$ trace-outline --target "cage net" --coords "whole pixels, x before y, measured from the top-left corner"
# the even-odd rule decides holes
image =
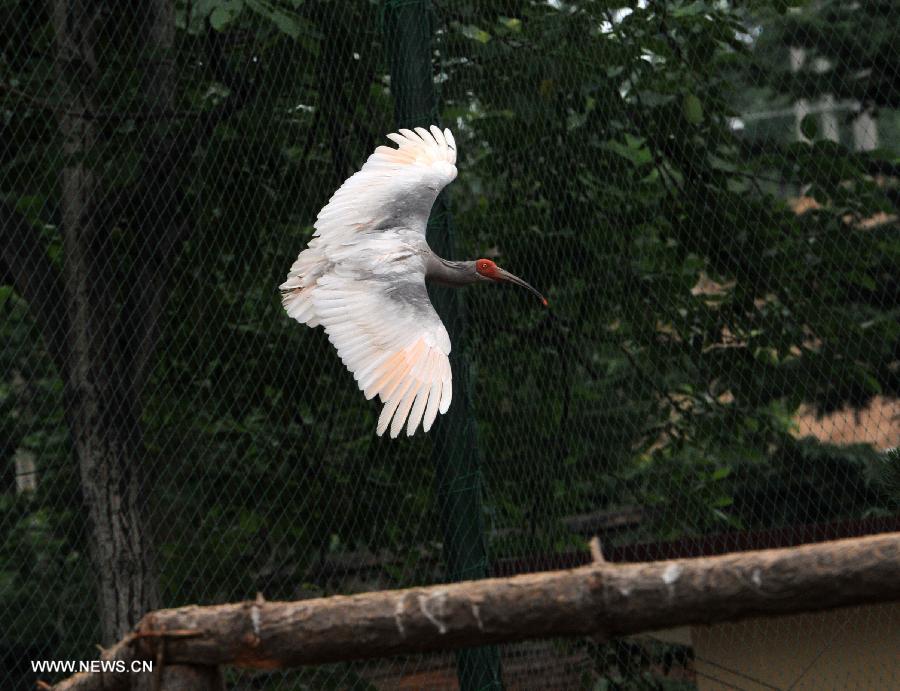
[[[22,690],[66,675],[35,672],[31,660],[89,660],[129,629],[144,609],[267,598],[289,600],[567,567],[588,562],[587,540],[597,534],[609,561],[650,560],[788,545],[895,530],[900,526],[900,420],[900,244],[897,213],[900,76],[896,37],[900,8],[890,0],[781,2],[593,1],[154,0],[137,6],[105,0],[3,1],[0,53],[0,687]],[[460,176],[436,206],[428,236],[433,247],[454,258],[490,257],[548,295],[549,310],[523,291],[486,286],[432,294],[454,338],[454,404],[429,435],[376,437],[377,404],[364,399],[323,333],[286,317],[276,288],[310,238],[318,210],[390,131],[435,119],[454,131]],[[264,673],[225,670],[230,689],[371,688],[506,689],[897,688],[897,610],[884,605],[622,638],[553,640]]]

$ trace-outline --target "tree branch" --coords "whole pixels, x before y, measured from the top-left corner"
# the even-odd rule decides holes
[[[167,663],[271,669],[442,650],[537,638],[590,635],[605,639],[682,625],[718,623],[756,616],[772,616],[824,610],[844,606],[900,600],[900,532],[789,548],[681,560],[619,564],[600,561],[575,569],[418,588],[288,602],[255,601],[204,607],[193,606],[152,612],[143,618],[134,634],[106,654],[107,659],[154,659],[164,639]],[[125,689],[116,678],[79,674],[57,685],[58,690]]]
[[[46,346],[60,373],[64,373],[68,355],[67,335],[68,321],[66,310],[65,288],[59,272],[50,259],[45,244],[41,239],[39,230],[34,228],[25,217],[3,202],[0,206],[0,274],[4,274],[11,279],[16,290],[29,304],[29,309],[41,332]]]
[[[165,109],[161,108],[129,111],[77,111],[67,110],[65,106],[0,82],[0,91],[5,92],[22,100],[34,107],[59,116],[68,116],[81,118],[85,120],[100,121],[110,124],[116,124],[127,120],[142,121],[157,121],[170,119],[195,118],[202,114],[201,111]]]

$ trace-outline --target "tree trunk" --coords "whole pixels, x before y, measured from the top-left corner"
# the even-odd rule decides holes
[[[98,582],[98,605],[102,629],[102,641],[107,645],[132,628],[144,613],[157,607],[159,603],[149,530],[143,519],[145,512],[139,460],[142,446],[138,426],[131,413],[115,403],[116,387],[110,386],[102,366],[97,367],[95,359],[88,355],[83,362],[82,376],[73,378],[73,385],[80,388],[79,395],[83,397],[69,419],[80,467],[83,493],[92,531],[92,556]],[[90,332],[94,325],[76,326]]]
[[[132,369],[117,333],[117,287],[113,273],[117,248],[98,214],[101,187],[90,163],[98,138],[94,90],[102,77],[95,50],[102,5],[90,0],[53,0],[53,19],[58,51],[57,71],[63,103],[59,124],[66,162],[61,175],[61,212],[63,233],[65,302],[68,314],[67,355],[64,372],[67,418],[80,471],[83,496],[91,530],[91,551],[97,578],[99,611],[103,643],[110,644],[135,626],[145,612],[160,606],[148,527],[144,520],[144,498],[148,492],[142,482],[140,405],[135,395]]]

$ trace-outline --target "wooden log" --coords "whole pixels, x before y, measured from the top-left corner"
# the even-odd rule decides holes
[[[224,679],[220,669],[215,667],[207,667],[192,665],[163,665],[159,670],[158,674],[149,687],[148,691],[225,691]]]
[[[900,532],[791,548],[738,553],[702,558],[642,563],[599,562],[575,569],[426,587],[288,602],[254,601],[205,607],[193,606],[157,611],[144,616],[130,645],[138,658],[153,659],[164,638],[166,660],[175,663],[274,669],[550,637],[590,635],[604,639],[671,627],[824,610],[844,606],[900,600]],[[98,689],[102,687],[72,678],[58,685],[59,689]]]

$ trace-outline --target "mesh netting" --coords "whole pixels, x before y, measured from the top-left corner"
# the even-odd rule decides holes
[[[573,566],[588,561],[587,539],[599,534],[608,560],[646,560],[779,546],[900,529],[900,402],[900,242],[898,238],[900,62],[896,38],[900,9],[890,0],[782,2],[435,1],[153,0],[139,8],[109,0],[5,0],[0,37],[0,687],[34,688],[33,660],[89,660],[151,608],[253,599],[296,599]],[[394,440],[374,436],[379,407],[364,399],[323,334],[286,318],[276,291],[332,193],[399,124],[423,124],[436,117],[454,131],[460,176],[438,203],[428,232],[432,247],[453,258],[490,257],[546,293],[549,311],[524,291],[486,286],[432,294],[454,337],[454,404],[430,434]],[[232,688],[458,688],[518,688],[888,688],[900,685],[896,661],[897,609],[883,606],[675,631],[608,642],[567,639],[270,673],[226,672]]]

